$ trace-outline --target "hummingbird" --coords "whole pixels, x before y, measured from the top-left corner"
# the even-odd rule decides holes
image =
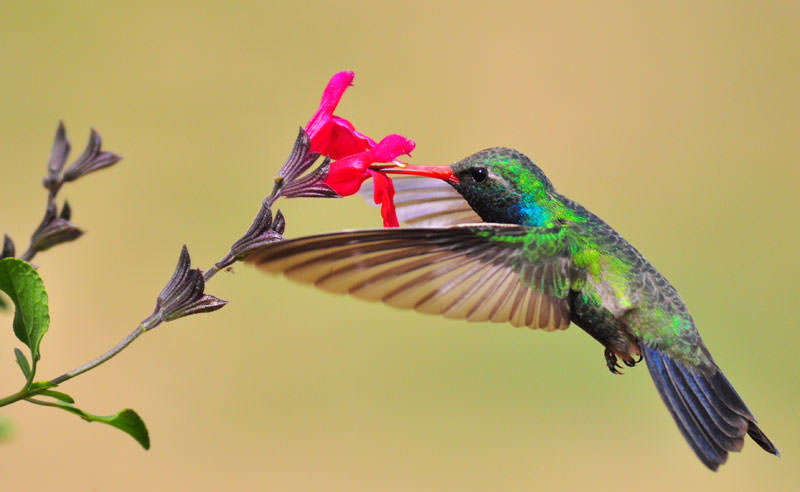
[[[292,239],[268,245],[246,259],[262,269],[328,290],[431,314],[474,321],[498,322],[544,330],[563,330],[573,323],[604,346],[604,362],[612,373],[620,374],[621,363],[631,367],[644,360],[657,390],[683,436],[704,465],[714,471],[727,460],[729,451],[741,451],[746,434],[768,453],[780,453],[758,426],[756,419],[710,355],[680,294],[644,256],[604,221],[579,204],[557,192],[543,171],[520,151],[497,147],[482,150],[450,166],[401,166],[384,172],[422,176],[396,179],[396,202],[399,218],[412,227],[345,231]]]

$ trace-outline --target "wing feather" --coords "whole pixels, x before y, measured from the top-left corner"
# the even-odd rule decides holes
[[[470,319],[469,314],[476,310],[486,297],[491,291],[491,279],[498,275],[503,268],[503,264],[492,264],[488,263],[479,278],[472,282],[467,286],[460,299],[455,300],[445,308],[444,313],[446,317],[453,318],[463,318]]]
[[[514,225],[482,223],[433,228],[384,229],[342,232],[289,240],[271,244],[252,254],[247,261],[275,274],[281,272],[291,278],[336,293],[348,293],[363,299],[381,301],[392,306],[474,321],[510,322],[513,326],[526,326],[548,330],[567,327],[569,323],[569,308],[566,299],[554,296],[556,282],[566,282],[562,258],[542,258],[539,263],[531,264],[521,260],[525,235],[530,229]],[[492,240],[498,236],[506,240]]]
[[[481,296],[477,299],[472,308],[467,314],[467,319],[471,321],[488,321],[492,320],[494,314],[499,307],[498,303],[503,299],[501,293],[507,284],[513,273],[509,264],[504,264],[492,277],[491,282],[484,288]]]
[[[517,327],[521,326],[518,313],[521,312],[526,299],[530,294],[530,282],[526,283],[525,279],[530,268],[530,264],[523,263],[520,268],[518,286],[514,299],[511,305],[511,310],[509,314],[509,320],[513,326]]]

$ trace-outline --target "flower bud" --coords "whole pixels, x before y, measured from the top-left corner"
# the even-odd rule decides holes
[[[253,222],[245,234],[231,246],[229,255],[230,263],[244,258],[255,250],[266,244],[283,240],[282,232],[285,227],[285,220],[279,210],[273,222],[268,200],[265,200],[262,205]],[[224,267],[229,265],[218,265],[218,267]]]
[[[225,306],[228,302],[219,298],[204,293],[205,282],[200,269],[190,269],[191,260],[185,244],[182,248],[176,268],[165,287],[158,296],[154,315],[159,314],[160,319],[164,321],[171,321],[185,316],[202,312],[209,312],[217,310]]]
[[[87,174],[110,166],[121,160],[121,157],[111,152],[101,150],[102,140],[99,134],[92,127],[88,144],[82,155],[78,157],[66,171],[63,178],[65,182],[73,181]]]
[[[67,203],[63,208],[61,215],[57,215],[55,202],[51,201],[48,207],[43,221],[33,234],[31,240],[31,249],[35,251],[44,251],[58,244],[71,241],[76,239],[82,235],[83,231],[69,221],[71,211]]]

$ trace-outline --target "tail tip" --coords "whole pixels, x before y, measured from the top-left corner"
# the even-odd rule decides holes
[[[764,433],[755,423],[751,421],[748,427],[748,435],[763,449],[767,452],[776,456],[781,457],[780,453],[775,446]]]

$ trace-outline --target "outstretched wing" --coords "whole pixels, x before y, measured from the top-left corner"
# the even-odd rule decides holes
[[[446,226],[458,224],[479,223],[483,220],[478,216],[466,201],[455,189],[444,181],[422,177],[400,177],[393,179],[395,194],[394,201],[399,221],[417,227]],[[368,180],[362,186],[360,194],[371,203],[373,194],[372,181]]]
[[[396,307],[475,321],[509,322],[514,325],[549,330],[568,328],[570,313],[566,296],[573,273],[572,261],[562,256],[539,257],[535,262],[529,261],[531,254],[523,254],[526,236],[530,229],[515,225],[486,223],[434,228],[399,228],[340,232],[300,238],[270,244],[245,260],[273,273],[283,273],[294,280],[312,284],[334,293],[348,293],[367,300],[378,300]]]

